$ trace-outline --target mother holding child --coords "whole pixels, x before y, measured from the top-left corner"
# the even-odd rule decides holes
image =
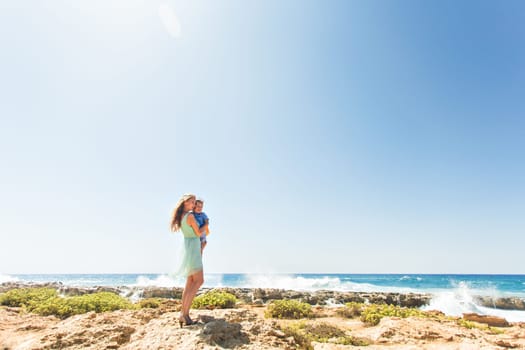
[[[207,222],[201,226],[198,223],[193,212],[196,204],[196,196],[192,194],[184,194],[177,203],[172,215],[170,228],[172,232],[182,231],[184,237],[183,256],[182,263],[178,274],[182,275],[186,277],[186,284],[182,296],[182,303],[181,312],[179,318],[179,326],[196,324],[189,316],[189,311],[193,300],[198,290],[204,281],[203,275],[202,252],[201,246],[205,246],[205,241],[201,244],[201,236],[205,237],[208,229]],[[203,205],[199,205],[200,210]],[[202,204],[201,200],[198,204]]]

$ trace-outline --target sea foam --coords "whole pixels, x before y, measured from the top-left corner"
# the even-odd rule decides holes
[[[511,310],[505,310],[485,307],[480,305],[476,302],[475,295],[489,295],[495,297],[499,296],[497,292],[491,289],[479,290],[481,289],[471,289],[468,283],[464,282],[458,282],[455,289],[437,292],[433,293],[433,297],[428,305],[422,307],[422,310],[438,310],[449,316],[456,316],[460,317],[465,313],[476,313],[482,315],[488,315],[502,317],[511,322],[525,322],[525,311]]]
[[[249,288],[272,288],[292,290],[303,291],[331,290],[343,292],[395,292],[402,293],[417,292],[416,290],[409,288],[382,286],[366,283],[358,283],[348,280],[344,280],[335,276],[308,276],[308,277],[292,275],[260,274],[245,274],[238,283],[238,287]]]
[[[16,277],[15,277],[5,274],[0,273],[0,284],[8,282],[17,282],[20,280]]]
[[[138,287],[165,287],[169,288],[176,287],[184,287],[185,281],[181,278],[176,276],[164,274],[160,275],[153,279],[146,276],[138,276],[135,284],[131,286]]]
[[[253,274],[243,275],[243,281],[241,283],[242,287],[251,288],[270,288],[285,289],[305,291],[310,291],[323,289],[340,290],[342,287],[340,279],[336,277],[307,278],[299,276],[287,275]]]

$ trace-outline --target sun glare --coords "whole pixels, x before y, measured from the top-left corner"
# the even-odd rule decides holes
[[[73,28],[81,28],[86,35],[103,41],[110,40],[114,37],[120,40],[134,40],[162,28],[173,38],[180,38],[182,33],[180,20],[172,5],[166,1],[158,3],[142,0],[92,0],[69,3],[62,7],[48,5],[51,11],[62,21]]]
[[[159,4],[158,14],[165,29],[172,37],[177,38],[181,37],[181,27],[180,22],[175,12],[171,7],[171,6],[166,3]]]
[[[123,0],[113,0],[107,1],[94,0],[77,2],[70,5],[72,9],[76,10],[75,12],[82,14],[85,20],[81,24],[89,25],[89,29],[92,35],[98,35],[107,36],[124,34],[131,38],[148,30],[150,18],[154,15],[154,7],[146,1],[142,0],[127,1]]]

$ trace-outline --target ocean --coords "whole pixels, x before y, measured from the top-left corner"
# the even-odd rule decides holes
[[[363,292],[428,293],[433,295],[431,303],[423,308],[439,310],[450,316],[459,316],[463,313],[472,312],[503,317],[512,322],[525,322],[525,311],[492,309],[476,304],[474,296],[489,296],[494,298],[515,297],[525,299],[525,275],[483,275],[449,274],[205,274],[205,288],[222,287],[245,288],[275,288],[305,291],[328,290]],[[0,283],[9,282],[31,282],[35,283],[52,282],[60,282],[66,285],[83,287],[100,286],[108,286],[147,287],[151,286],[166,287],[183,287],[185,280],[166,274],[9,274],[0,274]]]

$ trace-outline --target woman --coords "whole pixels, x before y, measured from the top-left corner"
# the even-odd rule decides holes
[[[198,290],[204,281],[203,276],[203,270],[200,239],[201,232],[200,232],[192,211],[195,205],[196,196],[192,194],[185,194],[178,202],[173,212],[171,223],[171,231],[174,232],[181,230],[184,236],[184,250],[182,264],[178,273],[188,278],[182,295],[182,306],[179,321],[180,327],[197,323],[190,319],[189,312],[192,302]]]

